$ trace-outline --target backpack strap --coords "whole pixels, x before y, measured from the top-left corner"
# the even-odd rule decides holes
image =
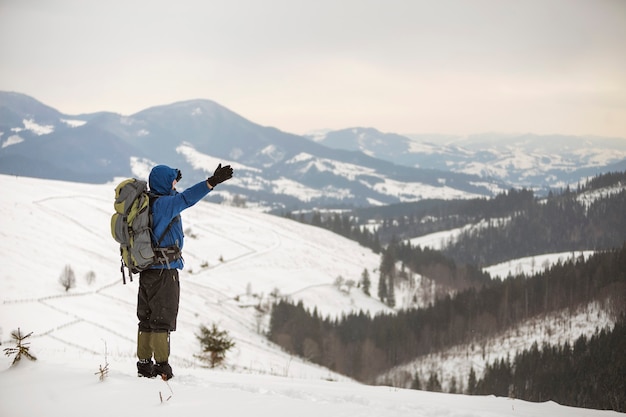
[[[165,264],[169,270],[170,268],[170,263],[183,257],[180,248],[177,246],[171,246],[163,248],[155,248],[154,250],[156,259],[155,264],[160,264],[162,265]]]
[[[163,240],[168,233],[175,222],[180,221],[181,218],[180,213],[170,221],[166,228],[157,241],[156,247],[154,248],[155,252],[159,252],[159,255],[157,255],[157,261],[163,263],[167,263],[169,267],[169,262],[177,259],[181,257],[181,251],[177,246],[173,246],[162,248],[160,246]],[[152,207],[155,201],[162,196],[149,192],[149,203],[151,211],[150,225],[152,226]],[[152,234],[152,227],[151,232]]]
[[[172,226],[176,221],[180,221],[180,214],[172,219],[168,225],[165,230],[160,237],[157,242],[157,247],[161,247],[160,246],[163,240],[167,234],[170,230]]]

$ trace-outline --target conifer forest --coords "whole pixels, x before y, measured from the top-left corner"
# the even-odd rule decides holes
[[[495,198],[453,202],[433,201],[323,216],[315,212],[307,221],[356,240],[380,252],[378,298],[394,307],[393,288],[413,273],[428,276],[444,289],[433,303],[419,308],[399,309],[396,313],[371,316],[362,312],[335,318],[324,317],[284,298],[274,305],[271,315],[269,338],[290,352],[366,383],[375,383],[377,376],[392,368],[424,355],[456,345],[477,342],[510,328],[527,319],[540,318],[557,311],[574,310],[593,301],[599,302],[616,320],[613,329],[599,329],[592,337],[581,337],[571,344],[544,343],[488,365],[480,379],[472,372],[468,381],[463,381],[464,392],[470,394],[490,394],[534,401],[553,400],[565,405],[626,411],[626,191],[626,172],[601,175],[574,189],[566,188],[539,199],[530,190],[511,190]],[[593,256],[573,258],[530,274],[511,275],[505,279],[493,279],[480,268],[506,260],[547,253],[592,250]],[[467,230],[439,251],[410,245],[409,238],[486,220],[486,226]],[[413,387],[437,389],[438,383],[423,375],[416,377]],[[381,220],[382,225],[376,233],[364,232],[363,222],[374,218]]]

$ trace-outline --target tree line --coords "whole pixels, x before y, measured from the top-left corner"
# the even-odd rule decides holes
[[[486,367],[483,378],[468,386],[469,394],[508,396],[530,401],[541,402],[552,400],[560,404],[586,408],[609,409],[626,413],[626,319],[623,315],[612,330],[603,329],[592,337],[581,336],[571,345],[567,343],[557,346],[545,344],[540,348],[536,343],[529,349],[517,353],[513,360],[503,359],[494,362]]]
[[[408,242],[402,242],[393,239],[387,247],[382,250],[379,272],[378,298],[391,307],[395,306],[394,289],[399,283],[410,280],[410,274],[419,274],[435,281],[441,293],[454,292],[488,283],[491,279],[489,275],[473,265],[457,265],[454,260],[447,256],[442,252],[428,248],[422,248],[418,246],[413,246]],[[397,263],[401,263],[401,269],[397,268]]]
[[[296,305],[283,300],[274,305],[271,315],[269,338],[290,352],[366,383],[373,383],[376,376],[393,367],[430,353],[455,345],[480,340],[511,327],[522,320],[569,308],[574,309],[595,300],[604,301],[617,314],[626,310],[626,244],[619,249],[598,253],[586,260],[580,258],[558,263],[547,270],[529,277],[518,276],[466,289],[455,296],[446,296],[427,308],[405,310],[392,314],[380,314],[373,317],[362,312],[345,315],[334,319],[321,317],[316,310],[307,311],[300,302]]]
[[[297,216],[287,212],[286,217],[330,230],[370,248],[376,253],[381,253],[388,247],[409,238],[483,222],[484,226],[471,228],[447,243],[442,255],[454,261],[458,265],[488,266],[512,259],[554,252],[609,249],[621,246],[626,239],[626,189],[598,197],[588,204],[580,199],[582,194],[605,188],[626,184],[626,171],[598,175],[573,190],[568,187],[558,192],[552,192],[544,199],[538,199],[530,189],[512,189],[502,193],[491,199],[483,198],[451,201],[439,200],[427,200],[384,207],[371,207],[331,213],[314,212]],[[365,222],[372,219],[380,225],[375,231],[367,228]]]
[[[578,200],[578,194],[567,190],[562,194],[550,197],[544,201],[537,201],[526,209],[511,214],[508,218],[498,222],[489,222],[485,227],[468,229],[443,250],[445,254],[458,262],[484,266],[495,264],[511,259],[547,253],[593,249],[600,250],[617,247],[624,243],[626,232],[626,188],[617,193],[597,198],[587,205]]]

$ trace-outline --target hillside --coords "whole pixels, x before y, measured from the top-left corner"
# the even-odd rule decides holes
[[[328,376],[329,372],[293,358],[267,342],[264,335],[267,307],[272,302],[271,293],[302,299],[326,314],[337,314],[358,307],[372,312],[389,311],[386,306],[355,291],[348,296],[332,285],[338,275],[357,279],[366,267],[374,277],[379,256],[353,242],[323,230],[276,217],[238,208],[210,203],[211,195],[182,215],[187,236],[184,254],[187,267],[181,275],[182,290],[179,329],[172,338],[173,363],[178,367],[199,364],[192,356],[200,351],[195,335],[200,324],[216,323],[229,331],[237,342],[237,348],[228,357],[229,367],[282,374]],[[4,263],[1,274],[0,339],[5,343],[9,340],[11,331],[19,327],[25,332],[34,332],[34,344],[43,358],[69,354],[101,356],[106,342],[111,357],[133,366],[136,326],[135,309],[137,282],[122,285],[118,244],[111,238],[109,227],[115,183],[92,185],[6,176],[0,176],[0,182],[5,194],[0,210],[2,223],[0,244]],[[66,264],[76,273],[76,287],[65,293],[58,280]],[[94,275],[92,283],[86,278]]]
[[[501,375],[493,382],[493,369],[508,369],[497,362],[512,360],[524,350],[548,344],[566,358],[569,347],[583,345],[600,333],[606,332],[616,340],[611,352],[625,339],[623,333],[609,334],[624,312],[626,235],[623,213],[625,193],[624,172],[598,176],[574,191],[567,189],[543,199],[534,199],[532,192],[514,190],[493,200],[471,200],[447,205],[440,201],[420,216],[379,219],[379,229],[392,227],[409,237],[413,226],[445,226],[449,219],[475,220],[463,227],[440,231],[401,242],[395,239],[382,250],[378,296],[390,305],[406,309],[393,316],[350,315],[337,321],[329,321],[304,312],[302,307],[282,304],[273,312],[271,334],[273,340],[293,352],[363,381],[406,387],[414,386],[418,377],[422,387],[434,377],[444,390],[467,392],[469,375],[481,378],[485,369],[491,370],[484,376],[497,386],[509,380]],[[460,263],[438,251],[452,245],[466,248],[467,253],[481,253],[480,246],[498,255],[501,263],[481,268]],[[574,378],[567,404],[588,405],[600,397],[583,377]],[[345,212],[341,217],[332,213],[322,225],[348,235],[349,217]],[[600,372],[608,381],[615,377],[608,368],[599,366],[576,370],[580,376]],[[521,240],[525,243],[518,248],[530,248],[534,255],[512,260],[517,252],[510,247]],[[596,406],[624,407],[606,399]],[[537,398],[551,398],[552,391],[544,391]],[[506,395],[506,389],[482,392]],[[615,361],[611,369],[618,369],[625,364]],[[547,363],[530,370],[549,369]],[[558,249],[564,252],[545,253],[546,249]],[[542,385],[553,376],[543,375]],[[492,273],[498,280],[490,280],[486,273]],[[591,359],[596,364],[606,355]],[[584,391],[591,399],[580,400]],[[558,358],[562,369],[567,361]],[[532,351],[528,355],[549,355]]]
[[[453,172],[402,166],[358,152],[333,149],[278,129],[259,125],[211,100],[198,99],[153,106],[131,115],[121,115],[109,112],[75,115],[64,114],[26,95],[0,91],[0,173],[77,182],[104,183],[116,177],[141,176],[136,165],[166,163],[181,170],[184,174],[180,185],[185,187],[209,177],[219,162],[232,165],[238,174],[215,193],[213,201],[236,200],[265,211],[324,206],[365,206],[428,198],[465,198],[490,195],[503,184],[498,180]]]
[[[368,387],[287,354],[265,338],[266,317],[259,313],[270,299],[269,293],[280,292],[330,315],[362,309],[375,313],[390,310],[374,299],[362,297],[357,290],[348,294],[331,285],[339,274],[357,279],[366,267],[374,280],[380,257],[352,242],[326,231],[276,217],[227,206],[203,202],[183,214],[188,239],[185,250],[188,269],[181,274],[182,294],[179,330],[172,335],[172,362],[177,376],[169,383],[136,379],[134,354],[136,281],[122,286],[117,246],[108,233],[114,183],[94,185],[2,176],[0,181],[6,197],[0,206],[3,265],[0,283],[0,336],[3,346],[10,346],[10,332],[19,327],[24,332],[33,332],[30,347],[38,362],[22,362],[18,367],[9,369],[9,358],[0,372],[1,415],[26,416],[63,413],[68,416],[98,416],[123,415],[145,412],[146,407],[156,415],[179,413],[198,414],[210,410],[245,415],[262,412],[278,416],[354,415],[436,416],[462,413],[467,416],[609,416],[617,413],[563,407],[553,403],[535,404],[509,399],[440,394],[384,387]],[[227,357],[226,370],[207,370],[195,356],[200,350],[195,334],[199,325],[214,322],[229,332],[237,344]],[[57,280],[67,264],[76,272],[76,287],[65,292]],[[109,376],[100,384],[95,374],[104,364],[109,364]]]
[[[518,258],[539,257],[546,254],[610,249],[621,246],[626,238],[626,219],[623,215],[626,204],[626,172],[616,172],[599,175],[574,188],[568,187],[559,191],[554,191],[541,198],[528,189],[512,189],[499,194],[490,200],[485,198],[452,201],[432,200],[383,207],[353,210],[352,217],[358,219],[359,224],[371,228],[375,225],[378,238],[383,245],[395,240],[408,241],[414,246],[428,247],[439,251],[459,264],[469,264],[484,267],[511,261]]]

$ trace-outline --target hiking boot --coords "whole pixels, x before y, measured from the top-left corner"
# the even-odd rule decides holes
[[[137,362],[138,377],[142,377],[153,378],[157,375],[154,372],[154,365],[151,359],[142,359]]]
[[[171,367],[168,362],[162,362],[155,365],[154,366],[154,374],[155,376],[159,376],[165,381],[169,380],[169,379],[173,378],[172,368]]]

